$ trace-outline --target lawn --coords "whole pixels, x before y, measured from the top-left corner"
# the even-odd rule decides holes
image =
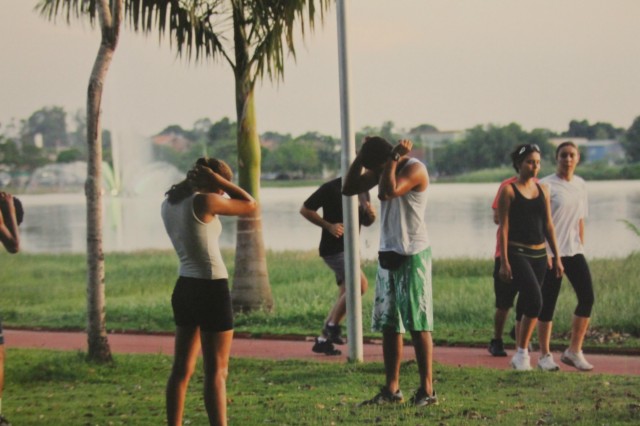
[[[0,286],[2,293],[0,309],[5,327],[29,327],[84,330],[86,322],[86,263],[83,255],[49,255],[21,254],[15,257],[2,252],[0,256]],[[265,334],[307,336],[316,335],[337,293],[334,278],[315,251],[297,252],[268,252],[269,275],[276,309],[271,313],[259,312],[236,315],[236,332],[257,336]],[[168,251],[106,254],[106,310],[107,326],[110,331],[172,331],[174,327],[169,299],[176,278],[177,262],[174,254]],[[435,324],[434,341],[441,345],[485,345],[491,337],[494,302],[492,278],[493,261],[473,259],[435,259],[433,272]],[[590,259],[596,297],[592,320],[592,330],[585,344],[585,351],[640,351],[640,325],[637,315],[640,310],[640,298],[630,296],[639,292],[637,278],[640,274],[640,252],[621,259]],[[552,344],[557,347],[566,346],[571,317],[576,302],[572,287],[565,280],[557,306]],[[371,283],[362,303],[363,329],[366,339],[380,336],[369,331],[375,269],[375,262],[364,262],[363,268]],[[233,252],[224,252],[231,275],[233,271]]]
[[[548,373],[448,367],[436,363],[434,367],[435,385],[440,401],[439,405],[418,409],[408,405],[392,406],[357,407],[358,403],[373,396],[382,381],[381,363],[345,364],[315,362],[232,359],[228,381],[229,423],[237,425],[431,425],[467,425],[471,424],[518,425],[609,425],[638,424],[640,420],[640,378],[570,372]],[[16,425],[164,425],[164,387],[170,370],[171,358],[163,355],[116,355],[114,365],[103,366],[87,363],[82,353],[36,350],[8,349],[3,412]],[[201,364],[189,388],[185,413],[185,425],[207,425],[202,400]],[[417,367],[413,361],[401,365],[402,389],[407,399],[417,386]]]

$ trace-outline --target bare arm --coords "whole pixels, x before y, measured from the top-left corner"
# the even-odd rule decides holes
[[[361,222],[361,224],[367,227],[371,225],[375,222],[376,214],[375,208],[373,206],[370,201],[370,198],[368,192],[366,193],[362,193],[358,194],[359,205],[363,212]]]
[[[0,192],[0,203],[5,207],[4,211],[8,212],[8,217],[4,217],[0,209],[0,240],[7,251],[13,254],[18,253],[20,248],[20,237],[17,222],[14,202],[12,195],[4,192]]]
[[[217,214],[231,216],[242,215],[250,213],[257,209],[257,202],[248,192],[206,167],[202,167],[197,170],[198,175],[198,179],[208,179],[213,188],[217,188],[218,192],[204,193],[197,195],[194,202],[194,209],[199,218],[204,222],[208,222]],[[225,197],[223,193],[227,194],[229,198]]]
[[[553,261],[556,267],[556,276],[561,277],[564,271],[556,238],[554,225],[552,220],[552,216],[550,202],[550,193],[548,185],[540,184],[545,197],[546,213],[546,218],[545,237],[550,248],[554,255]]]
[[[300,214],[304,217],[310,222],[328,231],[332,235],[337,238],[342,236],[344,232],[344,228],[342,223],[331,223],[325,220],[315,211],[302,206],[300,210]]]
[[[343,180],[343,184],[342,191],[343,195],[350,196],[369,191],[373,187],[378,184],[378,175],[372,171],[364,169],[360,156],[358,154],[349,168],[347,175]]]
[[[427,188],[429,182],[426,168],[417,163],[403,168],[399,174],[397,172],[398,163],[403,164],[409,159],[403,158],[399,161],[394,161],[390,159],[385,163],[379,185],[378,199],[385,200],[402,196],[412,190],[423,191]],[[396,153],[403,157],[412,149],[412,142],[409,140],[401,140],[394,148],[392,153]]]
[[[510,186],[506,186],[501,192],[498,204],[498,208],[497,212],[499,220],[499,231],[500,256],[501,263],[499,273],[501,279],[506,282],[510,281],[512,278],[512,273],[509,261],[508,254],[509,215],[510,206],[514,196],[513,190]]]

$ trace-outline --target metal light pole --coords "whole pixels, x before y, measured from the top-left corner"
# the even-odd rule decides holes
[[[352,362],[363,362],[362,324],[360,282],[359,235],[358,231],[359,227],[357,196],[342,196],[343,206],[345,267],[348,339],[348,359]],[[348,169],[355,156],[355,141],[350,129],[349,80],[347,61],[347,48],[345,0],[337,0],[337,17],[340,95],[341,126],[342,146],[341,168],[343,179],[347,174]]]

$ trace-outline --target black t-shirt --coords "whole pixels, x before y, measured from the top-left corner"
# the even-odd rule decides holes
[[[341,188],[343,183],[340,177],[322,184],[303,204],[305,208],[316,211],[322,207],[322,215],[323,219],[330,223],[343,223],[342,197]],[[344,237],[336,238],[323,228],[319,248],[319,254],[323,257],[344,252]],[[359,205],[359,221],[363,222],[364,209]]]

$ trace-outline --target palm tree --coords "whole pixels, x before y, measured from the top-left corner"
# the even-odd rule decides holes
[[[100,119],[100,109],[103,89],[107,73],[117,46],[123,13],[123,0],[41,0],[38,6],[42,14],[53,20],[57,13],[64,13],[68,24],[71,16],[89,15],[92,25],[97,15],[100,23],[102,38],[89,80],[87,95],[87,124],[88,170],[85,188],[87,207],[87,258],[88,274],[87,278],[88,350],[89,359],[100,362],[112,362],[112,357],[106,331],[105,306],[105,271],[102,238],[102,169],[102,135]]]
[[[231,67],[235,75],[237,124],[238,166],[239,185],[259,201],[261,154],[256,121],[254,91],[256,82],[266,74],[272,81],[283,78],[285,52],[295,56],[294,39],[294,26],[298,20],[304,36],[307,23],[312,30],[316,13],[323,14],[330,4],[330,0],[124,0],[124,11],[135,31],[150,32],[157,29],[162,37],[167,29],[179,55],[198,61],[208,58],[225,60]],[[239,218],[237,228],[237,242],[232,295],[234,307],[241,311],[260,309],[271,310],[274,306],[268,277],[260,211],[254,213]],[[88,14],[95,13],[96,5],[107,0],[42,0],[52,15],[60,11],[60,5],[64,5],[66,11],[75,10]]]
[[[135,29],[150,32],[156,24],[161,35],[168,29],[179,55],[185,54],[190,60],[195,52],[196,61],[205,58],[221,59],[229,64],[235,75],[235,96],[237,119],[238,173],[240,186],[259,201],[261,154],[256,121],[254,91],[257,80],[267,75],[272,81],[283,78],[285,53],[290,53],[295,56],[294,39],[294,26],[298,20],[304,37],[307,20],[309,28],[313,29],[314,19],[318,10],[321,16],[330,4],[328,0],[139,0],[140,10],[135,8],[136,2],[130,0],[126,10]],[[268,276],[262,229],[261,214],[259,210],[252,214],[240,217],[237,226],[237,242],[232,294],[234,309],[241,311],[260,309],[272,310],[273,302]]]

